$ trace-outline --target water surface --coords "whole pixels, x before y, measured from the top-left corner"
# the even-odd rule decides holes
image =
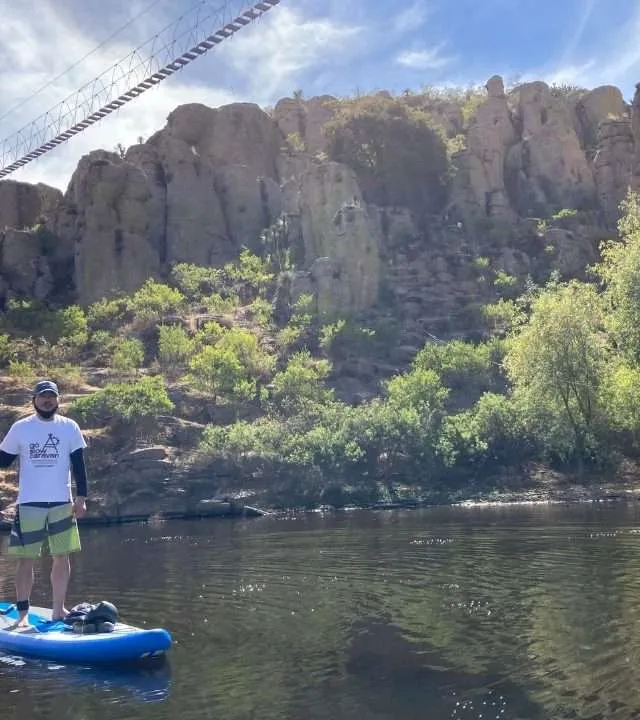
[[[358,720],[422,719],[605,719],[640,718],[640,508],[590,505],[343,513],[338,516],[173,522],[154,526],[140,525],[83,531],[84,552],[75,560],[70,603],[107,599],[116,603],[125,622],[168,627],[176,640],[168,665],[150,671],[94,670],[0,657],[0,693],[3,718],[39,719],[179,718]],[[0,537],[0,597],[13,597],[12,561],[6,557],[7,536]],[[48,561],[39,570],[33,604],[48,604]]]

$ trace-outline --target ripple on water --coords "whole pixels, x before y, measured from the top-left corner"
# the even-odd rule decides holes
[[[167,675],[161,678],[96,676],[53,665],[39,668],[18,658],[0,658],[0,690],[8,718],[13,711],[23,719],[58,718],[169,718],[176,714],[188,720],[204,717],[325,720],[420,718],[522,718],[544,720],[559,718],[626,720],[640,707],[640,604],[640,548],[635,518],[602,509],[521,508],[514,514],[497,509],[317,516],[308,519],[199,523],[181,523],[100,530],[83,534],[84,553],[75,559],[70,596],[74,601],[112,598],[130,623],[170,627],[176,641]],[[0,582],[6,593],[12,593],[12,564],[0,555]],[[48,567],[38,571],[37,601],[42,604]]]

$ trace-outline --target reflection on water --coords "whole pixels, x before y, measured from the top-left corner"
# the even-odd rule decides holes
[[[51,691],[58,693],[62,690],[73,693],[83,689],[97,690],[109,695],[112,703],[114,699],[131,700],[144,703],[162,702],[169,696],[171,677],[170,663],[165,662],[154,667],[100,667],[66,666],[51,662],[24,658],[0,653],[0,675],[4,687],[14,686],[8,690],[10,694],[19,693],[25,684],[34,684],[48,695],[47,685],[51,685]]]
[[[116,602],[125,621],[140,625],[168,627],[176,640],[168,665],[153,670],[72,668],[0,656],[0,685],[4,717],[37,718],[185,718],[220,717],[226,720],[301,718],[323,720],[415,718],[474,719],[640,718],[640,536],[636,507],[536,507],[460,509],[344,514],[334,517],[172,523],[84,531],[84,553],[75,561],[70,602],[109,600]],[[0,552],[0,596],[12,598],[12,565],[4,553],[5,537]],[[48,565],[38,574],[34,604],[47,604]]]

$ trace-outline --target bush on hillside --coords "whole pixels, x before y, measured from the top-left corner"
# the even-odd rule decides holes
[[[440,211],[446,202],[448,162],[446,145],[435,122],[428,112],[418,108],[413,108],[401,99],[378,96],[369,96],[341,102],[335,117],[326,127],[331,159],[348,165],[356,171],[367,201],[383,206],[407,206],[419,216]]]

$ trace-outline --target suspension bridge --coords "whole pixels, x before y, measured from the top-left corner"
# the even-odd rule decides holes
[[[25,126],[3,140],[0,147],[0,179],[8,175],[61,145],[181,70],[245,28],[259,20],[268,12],[280,4],[281,0],[265,0],[249,5],[249,0],[226,0],[214,7],[207,0],[202,0],[184,12],[152,37],[91,81]]]

